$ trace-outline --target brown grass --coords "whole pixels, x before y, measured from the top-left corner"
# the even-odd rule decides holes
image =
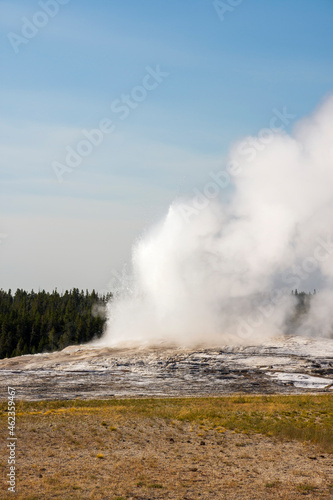
[[[303,396],[241,396],[217,398],[138,399],[89,401],[18,402],[16,408],[17,430],[17,500],[58,498],[56,499],[151,499],[155,498],[194,499],[212,498],[243,499],[308,498],[333,498],[333,440],[332,433],[333,399],[331,395]],[[13,494],[7,496],[5,482],[8,466],[5,456],[0,463],[3,481],[0,498],[14,498]],[[8,436],[6,404],[1,403],[1,436]]]

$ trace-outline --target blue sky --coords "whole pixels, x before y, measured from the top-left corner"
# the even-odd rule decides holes
[[[146,228],[165,213],[169,205],[177,196],[191,194],[192,189],[205,183],[209,172],[221,168],[231,145],[247,134],[255,134],[269,123],[273,110],[285,107],[299,118],[309,113],[333,89],[333,4],[331,0],[295,0],[291,2],[277,0],[225,1],[232,6],[221,20],[211,0],[108,0],[71,0],[56,4],[54,18],[46,14],[38,15],[46,1],[0,1],[1,60],[0,99],[1,217],[0,222],[1,288],[65,289],[70,287],[107,289],[114,273],[130,258],[131,245]],[[113,122],[114,130],[73,170],[64,174],[60,183],[52,166],[56,161],[64,164],[67,147],[75,148],[84,137],[81,131],[95,129],[105,117]],[[158,68],[167,76],[136,105],[123,120],[110,107],[113,102],[142,84],[148,69]],[[45,25],[35,28],[35,35],[13,48],[13,36],[21,35],[27,19]]]

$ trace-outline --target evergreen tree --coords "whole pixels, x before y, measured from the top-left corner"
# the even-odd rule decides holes
[[[92,314],[109,300],[110,296],[99,297],[95,290],[91,292],[75,288],[60,295],[55,289],[51,294],[44,290],[37,292],[28,292],[18,289],[13,297],[11,290],[7,292],[0,288],[0,358],[32,353],[57,350],[72,344],[86,342],[102,335],[105,322],[105,317],[96,316]]]

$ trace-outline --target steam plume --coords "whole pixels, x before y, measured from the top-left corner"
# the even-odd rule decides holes
[[[284,333],[326,336],[331,335],[333,320],[333,237],[332,233],[333,209],[333,97],[329,97],[310,117],[297,121],[291,136],[280,129],[246,139],[232,148],[226,170],[211,174],[210,182],[194,197],[173,202],[164,220],[150,231],[134,246],[132,262],[133,272],[126,293],[120,293],[108,306],[109,321],[104,341],[111,344],[127,341],[133,343],[157,342],[162,340],[184,344],[206,343],[211,344],[259,341]],[[303,290],[317,288],[321,291],[312,297],[310,311],[298,325],[291,322],[296,298],[290,294],[296,288]]]

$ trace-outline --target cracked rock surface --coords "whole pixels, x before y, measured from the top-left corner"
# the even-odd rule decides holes
[[[101,345],[90,345],[70,346],[58,352],[23,356],[0,360],[0,381],[3,386],[9,385],[16,388],[17,398],[24,400],[81,399],[119,397],[186,396],[218,395],[238,392],[253,393],[280,393],[331,392],[333,388],[333,340],[292,337],[272,340],[259,345],[217,346],[208,348],[203,346],[189,348],[162,344],[137,348],[123,347],[112,348]]]

